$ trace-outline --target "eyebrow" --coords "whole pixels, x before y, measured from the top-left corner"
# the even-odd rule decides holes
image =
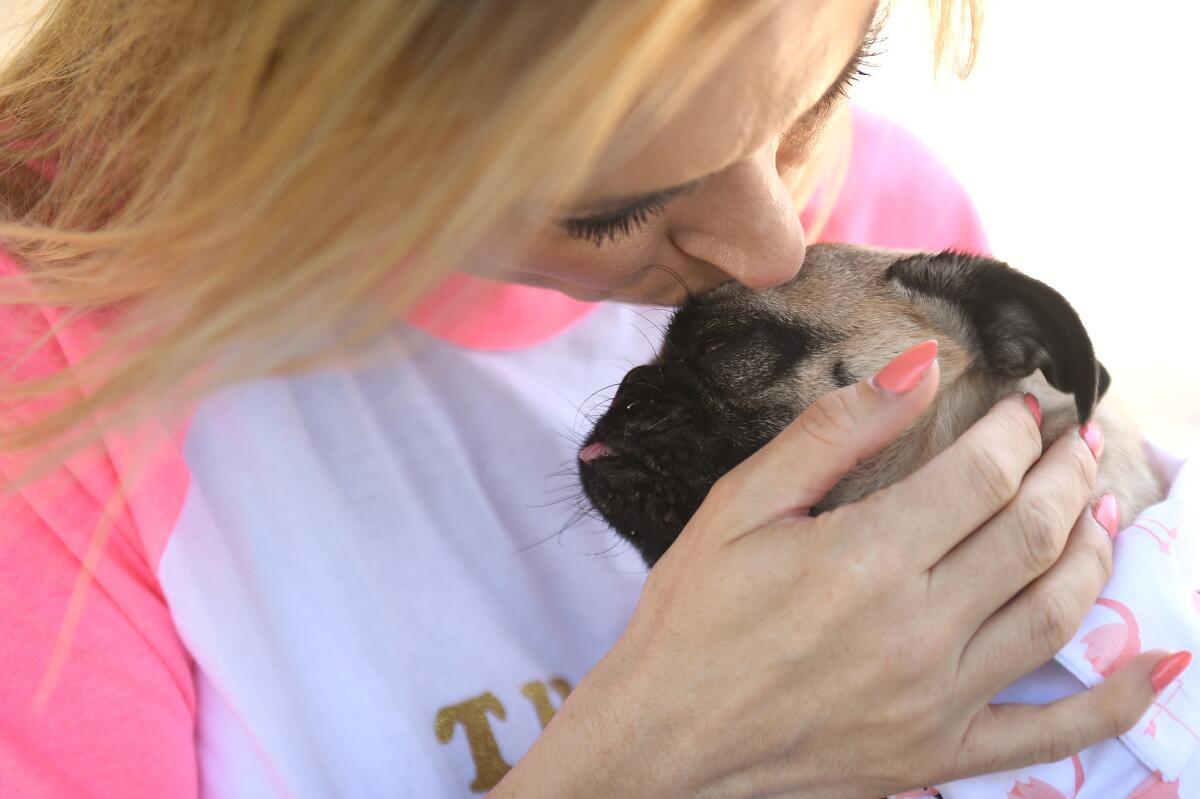
[[[709,173],[681,184],[637,195],[632,195],[600,201],[593,206],[562,218],[562,222],[585,222],[610,217],[619,217],[646,207],[665,203],[694,189],[715,173]],[[795,133],[798,127],[807,121],[812,111],[825,105],[837,95],[846,91],[850,83],[861,74],[864,61],[871,56],[880,32],[874,10],[867,20],[866,28],[859,46],[835,79],[821,96],[792,123],[782,134],[786,137]]]

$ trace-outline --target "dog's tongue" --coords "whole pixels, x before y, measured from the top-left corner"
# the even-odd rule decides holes
[[[608,446],[601,442],[595,442],[583,448],[579,453],[579,460],[584,463],[589,463],[601,458],[613,455],[614,453]]]

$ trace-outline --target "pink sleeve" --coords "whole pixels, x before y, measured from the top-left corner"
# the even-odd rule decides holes
[[[189,659],[176,633],[156,576],[157,563],[186,493],[189,477],[175,438],[160,427],[148,425],[132,436],[111,436],[45,478],[0,495],[0,731],[0,797],[190,797],[198,792],[194,737],[195,698]],[[0,371],[9,365],[58,318],[52,310],[2,305],[0,309]],[[16,374],[19,380],[76,362],[94,341],[96,326],[81,322],[55,334]],[[122,480],[129,480],[135,452],[145,453],[143,475],[113,518],[106,536],[101,524]],[[0,480],[10,481],[22,468],[13,456],[0,456]],[[14,261],[0,253],[0,278],[16,274]],[[11,420],[36,411],[22,407],[3,409]]]
[[[934,250],[952,249],[979,254],[988,254],[990,250],[984,230],[968,194],[946,166],[911,133],[882,117],[855,107],[853,113],[854,138],[851,158],[833,210],[819,237],[820,241],[845,242],[909,250]],[[806,223],[815,217],[821,201],[819,195],[804,213]]]

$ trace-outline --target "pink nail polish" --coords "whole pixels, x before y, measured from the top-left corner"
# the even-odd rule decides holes
[[[1024,393],[1024,401],[1034,417],[1040,429],[1042,422],[1042,415],[1040,403],[1037,398],[1031,393]]]
[[[1099,499],[1092,507],[1092,514],[1095,519],[1107,532],[1110,538],[1115,539],[1118,532],[1119,516],[1119,508],[1114,495],[1106,494]]]
[[[1155,694],[1159,693],[1178,677],[1188,666],[1192,659],[1191,652],[1184,650],[1168,656],[1159,662],[1153,669],[1151,673],[1151,685]]]
[[[1093,421],[1090,421],[1080,428],[1080,434],[1083,439],[1096,458],[1099,459],[1103,451],[1104,442],[1102,430],[1099,424]]]
[[[916,345],[905,351],[890,362],[872,378],[871,383],[883,393],[893,396],[901,395],[913,389],[922,379],[936,359],[938,352],[938,340],[932,339]]]

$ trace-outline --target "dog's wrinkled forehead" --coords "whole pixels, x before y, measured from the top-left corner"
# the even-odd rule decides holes
[[[904,253],[838,245],[821,245],[810,248],[803,267],[795,279],[780,287],[764,290],[752,290],[735,283],[728,283],[690,301],[675,317],[668,331],[668,346],[708,346],[729,333],[755,326],[768,327],[783,335],[784,330],[803,331],[815,346],[845,338],[855,332],[867,332],[885,318],[897,318],[905,315],[904,305],[893,291],[887,291],[886,272]]]
[[[800,330],[815,343],[844,342],[843,355],[853,355],[877,368],[888,344],[910,345],[932,335],[963,348],[965,357],[980,370],[999,377],[1021,378],[1039,369],[1054,388],[1074,395],[1080,420],[1085,421],[1108,386],[1108,375],[1096,359],[1091,342],[1075,309],[1055,290],[993,259],[953,252],[917,253],[830,244],[812,246],[797,277],[783,287],[757,292],[730,283],[686,305],[678,317],[686,323],[668,332],[668,346],[679,348],[686,342],[696,345],[693,330],[704,328],[696,321],[724,317],[747,324],[767,324]]]
[[[684,371],[669,369],[663,373],[665,379],[687,379],[696,391],[706,394],[716,391],[735,404],[739,398],[787,391],[787,384],[781,381],[796,367],[824,351],[838,339],[838,331],[830,327],[813,323],[795,309],[788,307],[781,296],[767,293],[731,290],[713,292],[689,302],[673,318],[657,362],[666,367],[680,366]]]

